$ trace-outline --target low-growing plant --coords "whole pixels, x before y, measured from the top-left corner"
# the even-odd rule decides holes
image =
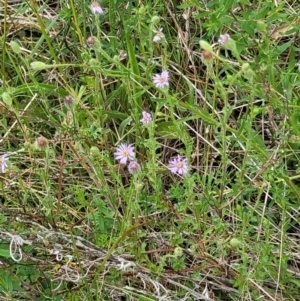
[[[0,8],[1,18],[0,111],[0,207],[0,296],[9,300],[276,300],[298,300],[300,283],[299,274],[299,142],[299,21],[297,15],[299,4],[295,2],[229,1],[91,1],[74,0],[57,2],[28,0],[21,2],[4,1]]]

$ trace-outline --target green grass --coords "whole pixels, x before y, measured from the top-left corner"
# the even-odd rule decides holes
[[[187,300],[277,300],[298,300],[300,287],[299,226],[300,193],[299,184],[299,119],[300,115],[299,90],[299,5],[298,1],[144,1],[101,1],[105,14],[92,14],[88,2],[80,0],[54,2],[27,0],[19,3],[4,1],[0,4],[1,26],[0,51],[0,155],[7,154],[9,158],[5,172],[0,174],[0,296],[6,300]],[[134,145],[139,171],[131,173],[114,158],[114,153],[122,141]],[[189,172],[181,176],[170,172],[168,162],[179,154],[187,159]],[[151,77],[168,69],[171,83],[167,89],[156,89]],[[154,31],[162,27],[165,38],[157,43],[153,42]],[[141,124],[142,111],[151,112],[153,120],[148,124]],[[218,43],[219,35],[229,33],[231,40],[222,46]]]

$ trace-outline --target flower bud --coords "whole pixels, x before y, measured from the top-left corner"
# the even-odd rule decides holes
[[[201,53],[202,56],[201,59],[204,64],[208,66],[209,64],[210,66],[213,61],[213,56],[211,52],[204,50]]]
[[[89,37],[88,37],[87,41],[87,45],[90,46],[94,46],[96,42],[96,41],[95,37],[91,36]]]
[[[72,96],[69,95],[64,98],[64,103],[69,106],[73,104],[73,100]]]
[[[48,142],[46,138],[41,136],[37,138],[36,141],[36,146],[39,148],[45,148],[47,146]]]
[[[2,94],[3,103],[4,102],[7,106],[11,107],[12,103],[12,99],[9,93],[5,92]]]
[[[200,47],[206,51],[210,53],[213,53],[213,51],[212,47],[209,43],[204,40],[200,40]]]
[[[248,63],[244,63],[241,68],[242,72],[247,72],[250,68],[250,64]]]
[[[147,11],[147,7],[146,7],[143,5],[141,5],[138,11],[140,15],[144,15]]]
[[[179,257],[182,256],[183,252],[182,248],[180,247],[176,247],[174,250],[174,255],[175,257]]]
[[[230,245],[234,248],[236,248],[240,246],[241,246],[241,244],[240,240],[239,240],[236,238],[232,238],[230,241]]]
[[[201,53],[204,60],[208,61],[212,60],[213,56],[211,52],[205,50],[204,49]]]
[[[34,61],[36,62],[32,62],[30,65],[30,67],[34,70],[41,70],[46,69],[48,65],[44,63],[39,61]]]
[[[19,54],[21,53],[21,51],[20,47],[18,43],[14,41],[11,41],[10,46],[11,44],[11,47],[14,53]]]
[[[160,18],[157,16],[153,16],[151,19],[151,23],[154,25],[156,25],[160,22]]]
[[[140,165],[135,161],[130,161],[132,162],[129,162],[128,166],[128,170],[130,173],[134,173],[138,171],[140,169]]]
[[[101,155],[99,150],[96,146],[92,146],[90,149],[90,156],[96,158],[94,157],[99,157]]]

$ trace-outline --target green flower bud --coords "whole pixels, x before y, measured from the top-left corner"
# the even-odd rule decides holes
[[[41,70],[45,69],[50,65],[48,65],[44,63],[39,61],[35,61],[36,62],[32,62],[30,65],[30,67],[34,70]]]
[[[89,60],[89,65],[92,67],[98,67],[99,63],[98,60],[92,58],[92,59]]]
[[[138,11],[140,15],[144,15],[146,13],[147,9],[144,5],[141,5],[141,6]]]
[[[101,155],[99,149],[97,147],[93,146],[90,148],[90,156],[93,157],[99,157]]]
[[[254,117],[255,116],[261,113],[263,111],[259,108],[255,107],[252,109],[252,113]]]
[[[151,23],[154,25],[156,25],[160,22],[160,18],[157,16],[153,16],[151,19]]]
[[[265,217],[262,222],[262,225],[265,227],[269,226],[269,222]]]
[[[176,247],[174,250],[174,255],[175,257],[179,257],[182,256],[183,252],[182,248],[180,247]]]
[[[242,243],[236,238],[232,238],[230,241],[230,245],[234,248],[236,248],[240,246],[241,246]]]
[[[242,72],[247,72],[250,68],[250,64],[248,63],[244,63],[241,68]]]
[[[20,47],[18,43],[14,41],[11,41],[11,45],[10,43],[12,49],[14,53],[19,54],[21,53],[21,51]]]
[[[209,43],[204,40],[200,40],[200,47],[206,51],[210,53],[213,53],[213,51],[212,47]]]
[[[8,94],[10,93],[4,92],[2,95],[3,102],[8,106],[11,107],[12,103],[12,99],[10,95]]]

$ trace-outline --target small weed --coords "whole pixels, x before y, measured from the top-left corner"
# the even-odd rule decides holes
[[[300,284],[299,269],[299,115],[299,22],[297,14],[300,8],[298,2],[226,1],[91,1],[74,0],[57,2],[28,0],[21,2],[4,1],[0,8],[1,53],[0,58],[0,262],[2,272],[0,278],[0,296],[8,300],[211,300],[298,300]]]

